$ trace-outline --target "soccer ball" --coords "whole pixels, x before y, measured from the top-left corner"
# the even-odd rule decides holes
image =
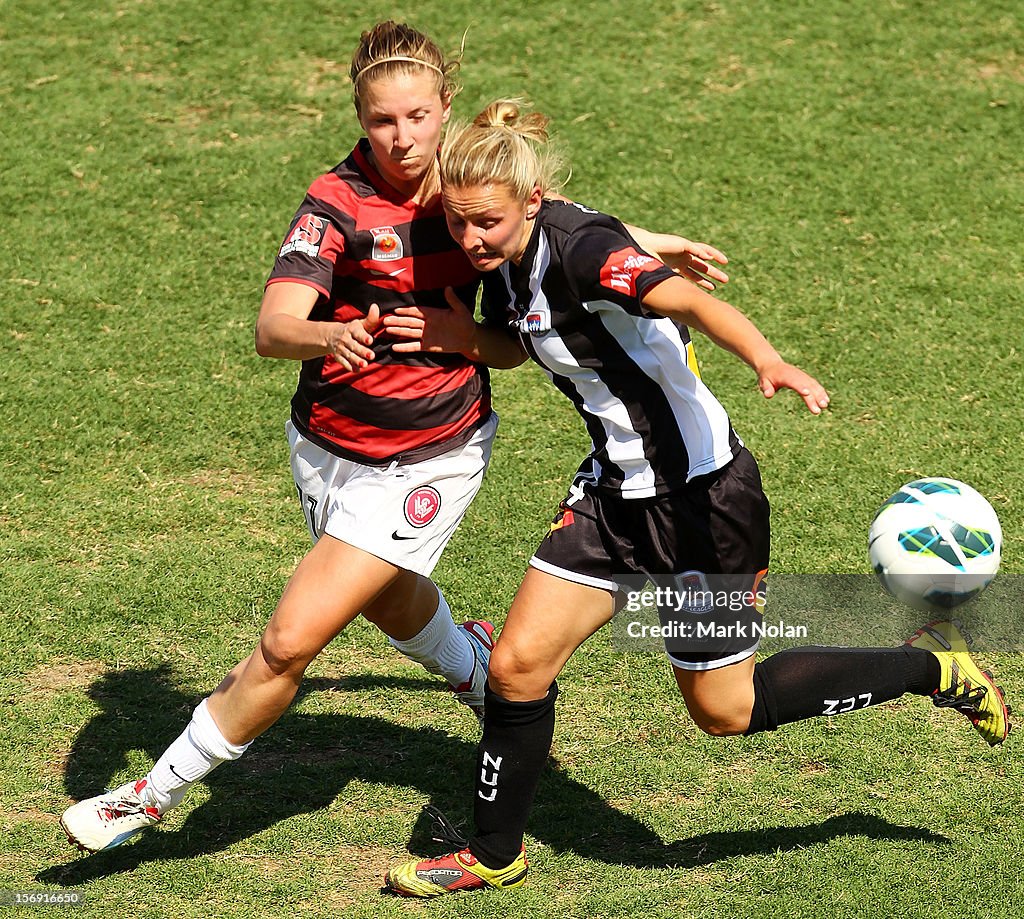
[[[906,484],[880,507],[871,524],[868,543],[870,561],[883,586],[896,598],[916,608],[932,611],[951,609],[978,595],[995,578],[1001,559],[1002,534],[998,517],[988,501],[972,487],[953,479],[933,477],[919,479]]]

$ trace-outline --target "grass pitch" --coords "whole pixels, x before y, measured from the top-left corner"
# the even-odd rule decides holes
[[[530,825],[531,878],[521,891],[413,905],[377,893],[384,869],[408,854],[436,853],[417,815],[430,799],[459,819],[468,818],[475,724],[368,626],[356,623],[316,661],[297,705],[239,763],[216,772],[160,829],[112,854],[77,860],[55,821],[68,802],[145,771],[227,669],[250,651],[307,539],[286,466],[282,429],[297,367],[255,357],[250,329],[277,244],[309,180],[347,154],[357,135],[346,74],[352,47],[376,14],[408,19],[454,49],[469,26],[458,113],[468,118],[496,94],[527,94],[553,118],[575,166],[569,195],[632,221],[714,242],[732,257],[726,298],[751,315],[785,355],[818,374],[834,395],[830,413],[814,420],[786,395],[765,405],[746,367],[698,342],[704,375],[760,461],[774,512],[776,572],[866,573],[864,538],[874,507],[906,480],[925,473],[966,479],[994,502],[1005,529],[1004,577],[1024,571],[1020,315],[1024,67],[1015,4],[871,3],[525,3],[507,9],[432,0],[375,11],[360,3],[7,2],[0,26],[0,106],[5,138],[0,187],[5,243],[0,254],[0,695],[5,713],[0,741],[0,890],[80,890],[83,916],[495,916],[1018,916],[1021,764],[1014,739],[990,751],[959,718],[911,698],[841,720],[817,720],[751,739],[707,739],[690,724],[661,657],[621,653],[599,634],[566,667],[553,758]],[[500,618],[585,445],[579,422],[534,370],[494,374],[502,428],[489,480],[435,574],[457,612]],[[986,651],[1013,702],[1024,699],[1021,646]]]

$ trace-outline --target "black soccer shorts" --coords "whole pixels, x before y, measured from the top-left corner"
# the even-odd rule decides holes
[[[730,463],[716,472],[695,478],[681,488],[662,496],[630,500],[596,486],[583,475],[578,476],[530,563],[534,567],[567,580],[620,593],[639,590],[649,580],[658,592],[658,609],[670,662],[685,670],[710,670],[743,660],[756,651],[770,555],[770,513],[756,461],[744,447]]]

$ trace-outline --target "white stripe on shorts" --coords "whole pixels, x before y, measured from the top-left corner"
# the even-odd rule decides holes
[[[533,555],[529,561],[529,566],[541,571],[571,582],[587,586],[619,592],[626,588],[617,582],[586,575],[553,565]]]
[[[695,662],[681,661],[671,653],[666,651],[668,657],[671,664],[680,669],[690,671],[708,671],[722,668],[726,666],[740,662],[747,659],[757,652],[758,644],[750,648],[728,656],[707,661]]]

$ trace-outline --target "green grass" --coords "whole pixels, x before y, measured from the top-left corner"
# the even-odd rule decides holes
[[[190,709],[255,642],[307,540],[286,467],[282,427],[297,368],[255,357],[250,329],[277,243],[309,179],[347,153],[357,135],[346,74],[349,54],[375,12],[358,3],[8,2],[0,19],[0,115],[6,128],[0,182],[5,244],[0,251],[0,787],[0,889],[79,888],[89,899],[80,916],[471,916],[1016,916],[1022,831],[1015,807],[1024,779],[1014,740],[992,752],[958,719],[914,698],[839,720],[810,722],[754,739],[712,740],[691,725],[661,657],[621,654],[599,634],[565,668],[553,759],[530,824],[531,881],[521,891],[410,905],[378,894],[381,872],[408,852],[435,853],[417,815],[428,799],[467,819],[476,726],[367,625],[355,624],[316,661],[299,704],[236,765],[217,771],[159,831],[109,855],[76,860],[54,821],[70,800],[143,771],[182,727]],[[773,509],[777,572],[865,573],[864,537],[874,508],[901,483],[922,473],[964,478],[993,500],[1005,530],[1004,573],[1022,573],[1024,372],[1020,351],[1024,62],[1015,4],[883,3],[528,3],[491,10],[457,0],[388,7],[455,48],[469,25],[458,112],[467,118],[494,95],[526,93],[553,117],[574,164],[569,195],[633,221],[714,242],[732,257],[727,298],[753,317],[783,353],[817,373],[834,394],[831,412],[815,420],[785,396],[764,404],[746,367],[699,342],[704,375],[759,458]],[[502,619],[523,568],[585,445],[580,424],[535,370],[495,374],[502,428],[488,483],[435,573],[455,609]],[[1024,659],[1010,647],[985,653],[1013,698],[1024,699]]]

